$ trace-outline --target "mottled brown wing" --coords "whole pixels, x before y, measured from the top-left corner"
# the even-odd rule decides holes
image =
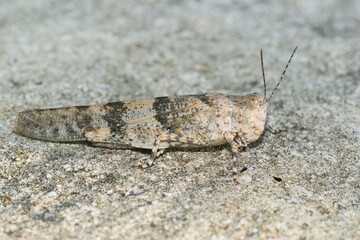
[[[86,141],[86,138],[83,136],[82,129],[87,126],[93,126],[97,128],[119,128],[127,126],[156,125],[166,128],[171,129],[185,121],[189,117],[201,111],[208,109],[211,102],[206,95],[188,95],[190,96],[166,97],[144,100],[135,100],[107,103],[109,104],[45,109],[38,109],[26,110],[18,114],[13,126],[13,131],[20,135],[35,139],[47,141],[65,142]]]
[[[210,105],[212,104],[209,98],[205,95],[192,95],[172,97],[161,97],[153,99],[151,108],[152,110],[150,114],[144,115],[139,114],[137,118],[136,117],[132,118],[125,115],[123,119],[125,120],[127,126],[140,125],[153,125],[160,126],[166,129],[174,129],[179,127],[190,119],[194,115],[201,112],[210,110]],[[126,102],[130,109],[137,108],[137,101]]]
[[[19,113],[16,118],[13,125],[13,130],[16,134],[35,139],[44,141],[67,142],[85,141],[81,129],[88,125],[107,126],[107,118],[114,118],[105,107],[101,105],[93,105],[91,106],[83,106],[69,107],[45,109],[30,109]]]

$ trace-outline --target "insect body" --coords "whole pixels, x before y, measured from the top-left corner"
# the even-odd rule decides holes
[[[162,97],[145,100],[135,100],[116,102],[98,105],[81,106],[45,109],[36,109],[26,110],[18,114],[13,127],[13,131],[20,135],[39,140],[58,142],[87,142],[94,146],[113,148],[136,148],[151,149],[151,155],[149,165],[152,165],[154,159],[161,154],[164,149],[171,148],[194,148],[221,145],[227,143],[231,146],[234,161],[238,150],[257,140],[264,131],[266,120],[268,103],[283,77],[290,62],[297,48],[295,48],[277,85],[268,99],[266,99],[266,87],[262,56],[261,51],[261,62],[264,84],[264,97],[258,93],[254,93],[243,96],[231,95],[216,93],[207,93],[199,95],[190,95],[171,97]]]

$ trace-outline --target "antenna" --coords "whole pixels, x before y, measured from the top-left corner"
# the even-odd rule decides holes
[[[263,58],[263,54],[262,49],[260,49],[261,65],[262,73],[263,77],[264,89],[264,97],[266,100],[266,85],[265,74],[264,69]]]
[[[280,84],[280,83],[283,78],[290,63],[298,47],[299,46],[296,46],[291,55],[289,59],[281,76],[276,86],[272,92],[270,96],[266,101],[269,102],[275,92]]]

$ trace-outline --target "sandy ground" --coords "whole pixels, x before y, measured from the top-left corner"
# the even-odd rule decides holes
[[[134,1],[0,1],[0,239],[121,239],[200,239],[360,239],[360,163],[359,159],[360,117],[360,1],[330,1],[268,1]],[[145,170],[134,167],[138,159],[147,155],[149,151],[113,150],[86,146],[41,142],[18,136],[11,132],[12,121],[18,112],[26,109],[88,104],[169,95],[194,94],[212,91],[241,95],[255,91],[262,92],[259,49],[264,48],[268,92],[273,89],[295,45],[299,47],[282,85],[272,100],[269,108],[267,129],[261,139],[239,154],[239,165],[248,169],[238,174],[239,184],[233,182],[231,172],[231,156],[226,146],[201,150],[171,150],[157,160],[155,166]]]

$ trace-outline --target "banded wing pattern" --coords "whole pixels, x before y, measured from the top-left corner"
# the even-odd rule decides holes
[[[87,141],[87,139],[83,134],[82,130],[86,127],[90,126],[96,128],[116,128],[118,131],[124,128],[140,126],[152,126],[167,129],[171,132],[176,130],[176,128],[186,123],[190,116],[203,111],[209,110],[210,99],[205,95],[193,95],[173,97],[162,97],[151,99],[123,101],[104,104],[44,109],[36,109],[26,110],[18,114],[13,127],[13,131],[20,135],[39,140],[59,142],[76,142]]]

